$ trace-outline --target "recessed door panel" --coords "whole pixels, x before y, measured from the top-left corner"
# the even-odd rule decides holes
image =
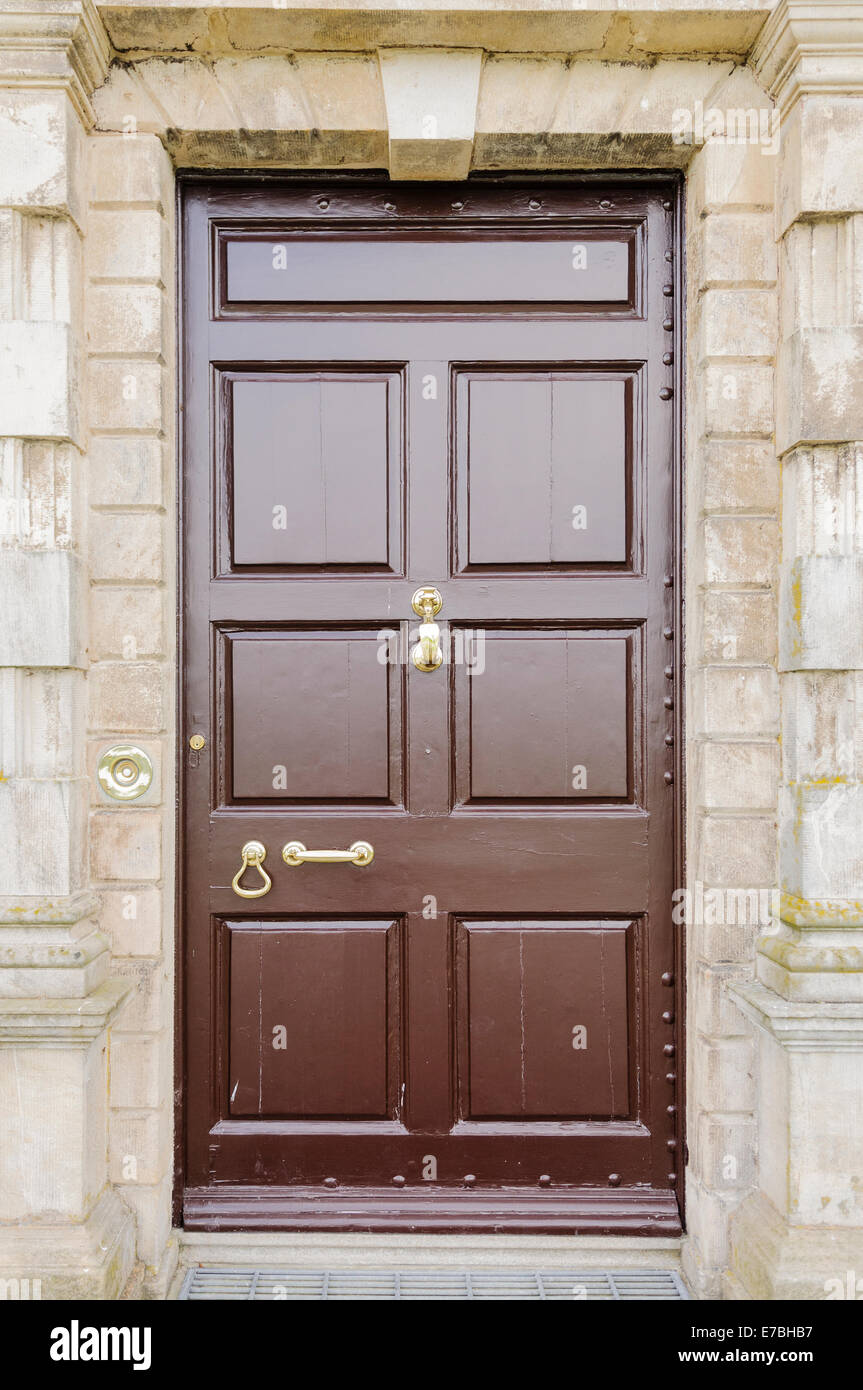
[[[629,639],[611,632],[589,636],[570,629],[530,631],[515,630],[485,632],[483,671],[476,675],[463,675],[456,687],[469,702],[469,740],[463,735],[457,746],[459,786],[469,800],[570,802],[627,798],[630,784],[630,752],[633,740]]]
[[[574,243],[570,235],[545,235],[489,242],[480,236],[443,240],[427,235],[420,239],[397,235],[385,243],[355,235],[349,242],[341,237],[286,235],[279,237],[224,237],[227,303],[279,302],[284,303],[438,303],[442,302],[531,303],[598,303],[631,304],[635,279],[636,242],[632,235],[601,239],[587,234]]]
[[[397,922],[323,920],[305,923],[230,923],[229,1064],[229,1115],[387,1119],[396,1107],[399,1057],[398,980],[393,974]]]
[[[565,921],[479,922],[459,922],[460,1107],[463,1118],[541,1119],[620,1118],[629,1114],[629,1071],[627,935],[633,932],[633,923],[606,921]]]
[[[632,476],[629,459],[632,424],[633,382],[629,376],[570,372],[476,371],[458,373],[456,380],[459,568],[479,567],[623,565],[629,561]]]
[[[398,563],[400,458],[399,379],[396,374],[329,373],[283,373],[262,378],[235,376],[230,385],[233,522],[233,562],[237,565],[306,567],[322,569],[338,566],[393,568]]]
[[[232,793],[234,799],[293,801],[385,802],[391,794],[391,729],[398,727],[398,672],[379,660],[381,645],[375,632],[350,630],[292,631],[273,634],[261,632],[230,635],[227,639],[231,675]]]

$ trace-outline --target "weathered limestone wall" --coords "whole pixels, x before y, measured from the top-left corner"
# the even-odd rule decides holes
[[[777,882],[776,811],[779,777],[777,643],[777,614],[779,470],[773,442],[773,366],[777,334],[776,255],[772,217],[777,154],[770,144],[715,141],[694,154],[687,176],[687,301],[688,307],[686,499],[687,867],[693,899],[688,934],[688,1148],[686,1274],[695,1293],[716,1298],[728,1257],[728,1217],[758,1175],[753,1046],[745,1018],[729,999],[729,986],[753,976],[759,913],[738,910],[733,894],[771,890]],[[712,103],[717,109],[759,109],[770,119],[772,104],[746,67],[735,72]],[[701,884],[706,903],[716,894],[721,911],[698,910],[695,884]]]
[[[687,341],[673,346],[686,355],[687,866],[689,885],[728,892],[783,889],[780,929],[696,916],[688,927],[688,1233],[684,1268],[698,1295],[823,1296],[823,1282],[860,1247],[860,1197],[847,1186],[861,1138],[857,1056],[863,1008],[858,705],[861,616],[859,469],[863,424],[853,365],[863,322],[863,185],[854,169],[859,5],[783,0],[765,29],[769,6],[655,0],[650,9],[606,3],[554,12],[534,3],[370,12],[322,6],[76,0],[0,0],[0,486],[4,509],[0,570],[6,622],[0,630],[0,822],[5,870],[0,901],[0,1105],[12,1118],[12,1142],[0,1151],[0,1276],[42,1278],[44,1291],[115,1297],[131,1275],[135,1296],[164,1297],[177,1255],[171,1227],[174,872],[176,536],[174,168],[380,169],[400,178],[459,178],[478,170],[678,169],[686,172]],[[131,805],[107,801],[93,773],[100,752],[116,741],[141,745],[156,767],[152,789]],[[679,112],[761,110],[756,138],[675,139]],[[775,143],[774,97],[784,119]]]
[[[101,926],[112,942],[114,976],[130,986],[130,1000],[112,1030],[108,1176],[136,1218],[138,1259],[146,1270],[150,1296],[164,1291],[176,1261],[176,1242],[171,1241],[173,1045],[173,973],[176,630],[176,493],[175,202],[173,169],[158,137],[134,132],[92,137],[89,143],[89,205],[85,257],[89,408],[90,660],[88,702],[91,884],[101,903]],[[104,748],[130,741],[147,753],[155,767],[152,785],[141,798],[126,804],[109,800],[97,782],[94,769]]]
[[[39,1279],[44,1297],[61,1291],[90,1297],[115,1294],[135,1260],[132,1214],[107,1181],[108,1028],[129,989],[124,980],[108,977],[110,944],[90,882],[86,726],[88,679],[87,595],[88,573],[86,342],[83,249],[87,233],[88,132],[93,124],[89,95],[108,70],[109,45],[93,8],[64,6],[0,15],[0,211],[2,274],[0,320],[0,434],[3,523],[0,538],[0,686],[2,693],[0,948],[0,1107],[4,1132],[0,1153],[0,1276]]]
[[[863,1258],[863,1196],[858,1175],[863,1143],[863,764],[861,760],[861,670],[863,666],[863,509],[861,505],[863,414],[863,12],[860,6],[821,6],[790,1],[768,23],[753,55],[754,68],[776,99],[782,118],[776,213],[780,287],[780,321],[775,432],[782,469],[779,657],[783,758],[779,814],[781,917],[778,933],[760,943],[756,983],[740,986],[736,997],[754,1025],[757,1059],[760,1170],[758,1191],[746,1200],[732,1221],[733,1258],[726,1292],[755,1298],[822,1297],[831,1287],[856,1285]]]

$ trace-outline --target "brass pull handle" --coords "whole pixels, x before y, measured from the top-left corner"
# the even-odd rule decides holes
[[[364,867],[371,863],[374,857],[374,850],[370,843],[358,840],[347,850],[308,850],[300,841],[288,842],[283,848],[282,855],[285,863],[293,867],[299,866],[305,863],[351,863],[359,867]]]
[[[235,893],[244,898],[259,898],[268,893],[272,885],[272,880],[262,866],[267,852],[265,847],[262,843],[255,841],[248,841],[241,849],[242,861],[240,868],[232,880],[232,887]],[[263,882],[263,886],[253,889],[247,889],[240,886],[240,880],[247,868],[257,868]]]
[[[439,625],[432,620],[442,608],[442,596],[435,587],[425,586],[415,591],[412,600],[412,607],[415,613],[423,619],[418,631],[419,641],[412,651],[411,655],[413,663],[418,670],[429,673],[438,669],[443,661],[440,639]]]

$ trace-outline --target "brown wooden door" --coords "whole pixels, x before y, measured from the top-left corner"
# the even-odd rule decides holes
[[[411,186],[273,183],[189,184],[184,195],[183,808],[184,1223],[189,1227],[670,1232],[680,1229],[675,1187],[678,1095],[671,895],[675,877],[675,603],[674,194],[667,188],[566,185]],[[411,660],[418,622],[410,603],[420,585],[439,589],[441,667],[424,673]],[[247,899],[231,887],[247,842],[263,844],[270,891]],[[290,841],[317,852],[371,843],[372,862],[284,862]],[[252,890],[264,880],[252,863],[238,885]]]

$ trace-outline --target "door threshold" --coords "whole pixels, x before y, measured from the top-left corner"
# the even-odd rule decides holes
[[[396,1189],[391,1187],[327,1189],[298,1186],[283,1187],[238,1185],[187,1189],[184,1198],[184,1226],[187,1231],[398,1233],[507,1234],[519,1235],[678,1236],[682,1229],[675,1194],[669,1190],[637,1188],[602,1189],[590,1188],[554,1189],[537,1193],[520,1188],[498,1188],[484,1192],[454,1188]]]
[[[210,1231],[176,1231],[180,1252],[180,1284],[187,1270],[193,1266],[244,1268],[268,1267],[349,1269],[364,1268],[512,1268],[655,1269],[679,1271],[682,1237],[519,1235],[404,1233],[268,1232]]]

